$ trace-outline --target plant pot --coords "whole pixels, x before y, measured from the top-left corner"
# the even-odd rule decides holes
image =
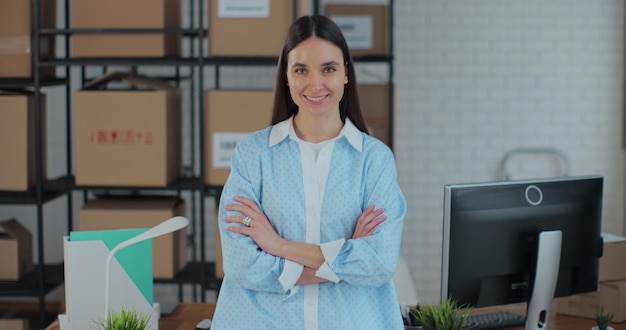
[[[599,328],[596,324],[596,326],[594,326],[590,329],[593,330],[599,330]],[[605,329],[608,330],[613,330],[615,329],[611,326],[609,326]]]

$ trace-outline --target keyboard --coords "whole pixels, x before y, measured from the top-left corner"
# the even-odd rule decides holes
[[[510,311],[496,311],[477,314],[470,314],[466,319],[464,323],[464,328],[474,330],[480,330],[497,329],[516,326],[524,326],[526,320],[524,316]]]

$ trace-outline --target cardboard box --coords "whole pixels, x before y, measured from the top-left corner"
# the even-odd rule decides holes
[[[599,278],[599,282],[608,281],[613,281],[626,280],[626,264],[625,260],[626,256],[626,238],[608,233],[601,233],[604,241],[603,250],[603,255],[600,259]]]
[[[216,238],[215,243],[215,277],[218,278],[223,279],[224,277],[223,261],[221,241],[221,236],[219,228],[219,207],[216,208],[215,221],[214,223],[215,227]]]
[[[20,93],[0,91],[0,160],[0,190],[18,190],[23,191],[36,184],[36,158],[35,141],[36,135],[34,94],[25,91]],[[42,134],[42,174],[44,180],[47,176],[46,161],[46,116],[45,95],[41,94],[41,99],[40,113]]]
[[[182,139],[181,130],[181,94],[179,89],[167,86],[160,81],[153,79],[111,74],[75,93],[75,170],[76,184],[80,186],[98,185],[107,186],[166,186],[180,176]],[[96,86],[109,83],[111,81],[122,81],[131,86],[149,89],[115,90],[95,90]]]
[[[359,99],[361,108],[369,133],[391,147],[391,130],[390,103],[391,85],[359,85],[358,88]]]
[[[391,53],[390,33],[391,29],[390,22],[390,10],[388,5],[361,5],[339,4],[327,4],[325,7],[325,15],[328,16],[338,24],[342,31],[350,49],[352,55],[380,55],[389,56]]]
[[[613,322],[619,323],[626,321],[626,281],[616,281],[612,282],[603,282],[599,283],[599,291],[592,293],[575,295],[568,297],[556,298],[552,307],[554,312],[564,314],[577,316],[587,318],[594,318],[597,313],[604,308],[607,312],[614,313]]]
[[[33,270],[33,250],[32,235],[28,229],[23,226],[15,219],[11,219],[0,222],[0,230],[4,233],[0,233],[0,260],[0,280],[18,280],[23,276],[29,273]]]
[[[0,319],[0,330],[29,330],[29,320],[27,319]]]
[[[117,0],[101,1],[75,0],[71,2],[72,16],[72,28],[103,28],[146,29],[181,28],[181,5],[180,0],[135,0],[131,1]],[[109,34],[95,33],[74,33],[71,39],[71,52],[73,57],[178,57],[181,53],[181,33],[113,33]]]
[[[269,8],[259,3],[243,8],[237,3],[233,6],[229,6],[233,1],[209,1],[209,17],[208,48],[210,56],[279,56],[287,31],[294,19],[293,14],[293,1],[275,0],[269,0]]]
[[[174,216],[185,215],[185,201],[172,197],[116,198],[111,197],[87,201],[79,212],[79,231],[142,228],[150,228]],[[155,278],[164,279],[172,279],[178,272],[184,268],[188,261],[187,250],[186,230],[180,230],[174,233],[164,235],[153,239],[153,274]]]
[[[31,78],[33,75],[33,65],[31,38],[34,27],[33,17],[31,7],[33,1],[0,1],[0,78]],[[40,21],[39,23],[41,28],[52,28],[56,27],[56,0],[40,0]],[[40,59],[50,58],[55,56],[55,36],[40,36]],[[40,77],[51,77],[55,76],[56,69],[53,67],[44,67],[40,69]]]
[[[274,95],[273,91],[241,91],[211,90],[206,92],[205,124],[205,183],[212,185],[224,185],[230,172],[230,159],[236,143],[255,131],[268,127],[271,121]]]

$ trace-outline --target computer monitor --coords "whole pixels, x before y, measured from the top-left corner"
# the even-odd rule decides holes
[[[553,298],[598,290],[598,269],[603,247],[601,223],[603,176],[586,176],[444,185],[444,216],[441,299],[451,298],[461,305],[481,307],[527,302],[526,329],[542,329],[547,328]]]

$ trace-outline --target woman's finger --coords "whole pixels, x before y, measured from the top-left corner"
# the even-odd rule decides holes
[[[225,222],[232,223],[236,223],[243,224],[243,220],[245,217],[246,216],[241,216],[237,215],[239,216],[229,216],[225,217]]]
[[[368,206],[357,220],[357,224],[352,237],[353,239],[357,238],[370,236],[377,228],[380,223],[387,218],[382,215],[385,209],[375,209],[374,206]]]
[[[381,216],[376,218],[371,221],[364,226],[364,232],[367,234],[364,236],[368,236],[370,235],[378,228],[379,224],[383,222],[386,218],[387,217],[383,215]]]

